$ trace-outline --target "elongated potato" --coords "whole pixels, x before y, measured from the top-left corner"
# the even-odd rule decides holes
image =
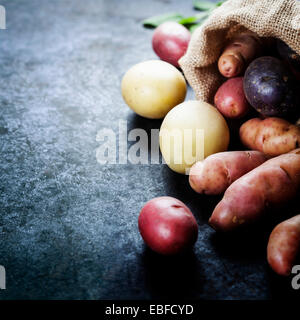
[[[270,265],[273,270],[278,274],[288,276],[291,272],[292,267],[298,252],[300,248],[300,214],[277,225],[272,232],[269,239],[267,250],[267,258]]]
[[[211,195],[223,193],[233,182],[243,175],[260,165],[267,160],[265,155],[263,153],[256,151],[233,151],[229,152],[222,152],[211,155],[204,160],[196,162],[190,170],[189,182],[191,187],[197,192]]]
[[[260,39],[253,33],[248,32],[238,35],[230,40],[219,59],[218,63],[218,67],[221,74],[225,77],[231,78],[240,75],[245,69],[249,63],[262,53],[262,43]]]
[[[216,230],[229,231],[243,224],[249,223],[258,219],[265,211],[269,207],[281,205],[295,196],[300,186],[300,148],[290,153],[286,154],[270,159],[237,180],[226,190],[223,198],[215,208],[209,221],[210,225]]]
[[[299,147],[300,145],[300,127],[292,124],[285,120],[275,117],[271,117],[266,119],[262,120],[258,118],[254,118],[247,121],[241,126],[240,131],[240,138],[242,142],[247,148],[260,151],[270,156],[275,156],[286,153]]]

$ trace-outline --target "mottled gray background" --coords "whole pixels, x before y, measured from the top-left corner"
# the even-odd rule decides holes
[[[161,121],[151,121],[135,116],[123,102],[120,91],[120,82],[123,74],[132,65],[144,60],[156,58],[151,47],[152,30],[142,28],[141,20],[152,15],[173,11],[189,14],[193,12],[192,1],[150,0],[87,0],[83,1],[65,0],[16,0],[0,2],[6,7],[7,30],[0,30],[0,148],[1,152],[0,175],[0,264],[5,266],[7,274],[7,289],[0,291],[0,299],[142,299],[180,297],[200,299],[266,299],[296,295],[290,288],[290,278],[282,279],[272,274],[266,262],[266,249],[267,239],[272,227],[281,217],[237,234],[217,235],[206,223],[218,198],[198,196],[189,188],[186,177],[175,174],[164,165],[99,165],[95,155],[100,144],[96,140],[96,133],[103,128],[110,128],[117,132],[119,119],[128,120],[130,128],[159,128]],[[138,232],[137,221],[139,210],[148,199],[164,195],[174,196],[184,201],[193,211],[199,223],[199,236],[194,252],[179,257],[169,258],[161,257],[146,249]],[[191,89],[187,97],[194,98]],[[285,214],[292,214],[292,206]]]

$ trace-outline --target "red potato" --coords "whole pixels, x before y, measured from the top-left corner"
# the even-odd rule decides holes
[[[190,170],[189,181],[190,185],[196,192],[205,194],[214,195],[223,193],[232,183],[243,175],[260,165],[267,160],[263,153],[256,151],[231,151],[229,152],[222,152],[211,155],[202,161],[199,161],[194,164]]]
[[[249,33],[243,33],[232,38],[227,45],[224,50],[218,61],[218,67],[220,72],[223,76],[228,78],[235,77],[242,74],[245,69],[249,64],[253,60],[257,57],[262,53],[262,43],[260,39],[255,34],[247,32]]]
[[[166,255],[173,255],[192,247],[197,240],[198,232],[198,228],[197,223],[192,213],[186,205],[177,199],[170,197],[159,197],[148,201],[142,209],[139,216],[138,223],[141,235],[146,244],[155,252]]]
[[[275,227],[270,236],[267,249],[267,257],[269,264],[273,270],[277,273],[281,275],[288,276],[291,272],[293,264],[300,249],[300,214],[281,223]]]
[[[245,96],[243,88],[243,77],[237,77],[228,80],[220,86],[218,90],[215,95],[214,102],[217,108],[225,117],[230,118],[238,118],[242,117],[247,114],[251,107],[248,102]]]
[[[240,138],[242,142],[247,148],[260,151],[270,156],[275,156],[286,153],[299,147],[300,145],[300,127],[289,123],[288,121],[279,118],[272,117],[262,120],[258,118],[254,118],[247,121],[241,126],[240,131]]]
[[[222,200],[218,204],[214,210],[209,221],[210,225],[216,230],[229,231],[236,228],[241,225],[249,223],[256,220],[263,215],[267,208],[281,205],[295,196],[300,186],[300,148],[290,153],[286,154],[270,159],[237,180],[227,189]]]
[[[169,21],[162,24],[155,29],[152,39],[152,45],[153,49],[160,59],[165,61],[179,68],[178,60],[184,55],[186,51],[191,37],[191,33],[182,25],[176,22]]]

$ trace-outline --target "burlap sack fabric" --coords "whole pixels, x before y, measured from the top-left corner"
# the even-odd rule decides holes
[[[300,55],[300,1],[294,0],[228,0],[213,12],[207,21],[194,32],[187,51],[185,55],[180,59],[179,63],[183,71],[186,78],[196,94],[197,99],[209,102],[213,102],[213,97],[217,89],[224,80],[217,69],[217,61],[226,42],[233,36],[243,31],[248,30],[254,32],[261,37],[269,37],[280,38]]]

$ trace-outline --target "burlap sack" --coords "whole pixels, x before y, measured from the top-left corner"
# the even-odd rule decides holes
[[[238,33],[248,30],[254,32],[261,37],[269,37],[280,38],[300,55],[300,1],[294,0],[228,0],[213,12],[207,21],[195,31],[192,37],[186,54],[180,59],[179,63],[187,80],[195,92],[197,99],[209,102],[213,102],[213,97],[217,89],[224,80],[217,69],[217,61],[226,42],[232,37]]]

